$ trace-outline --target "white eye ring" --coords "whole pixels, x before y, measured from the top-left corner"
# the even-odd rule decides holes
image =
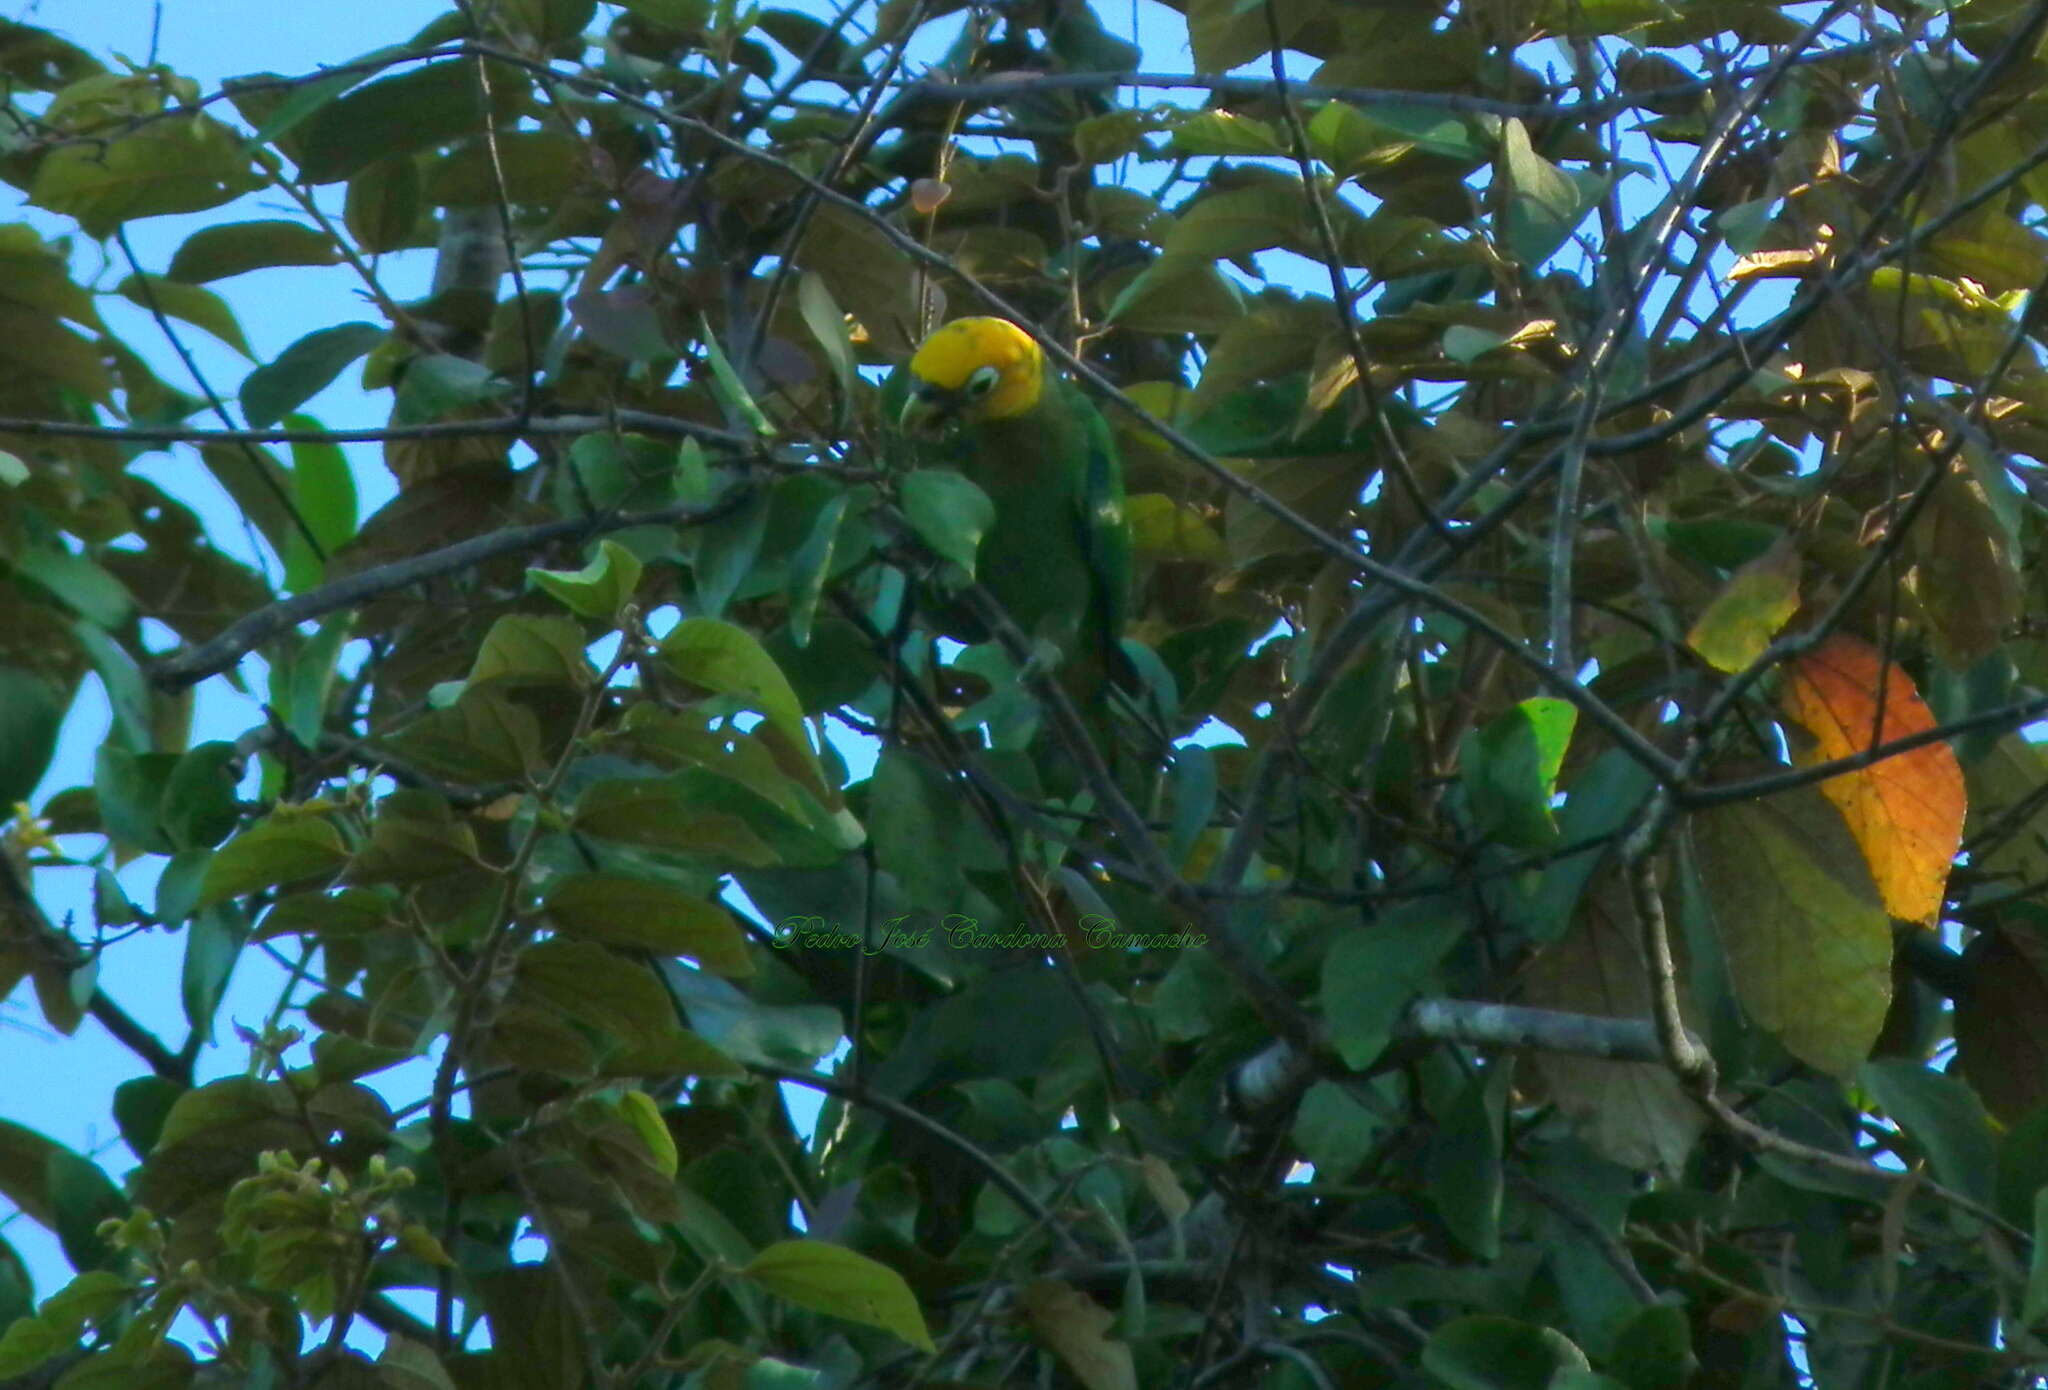
[[[964,384],[964,393],[972,399],[988,395],[997,385],[999,380],[999,372],[994,366],[984,366],[977,369],[969,376]]]

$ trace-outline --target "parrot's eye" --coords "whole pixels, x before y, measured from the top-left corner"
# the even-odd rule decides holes
[[[963,386],[964,394],[971,399],[987,396],[998,385],[999,377],[998,370],[992,366],[983,366],[972,373],[966,380]]]

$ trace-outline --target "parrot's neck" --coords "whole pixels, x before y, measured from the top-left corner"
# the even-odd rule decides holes
[[[977,451],[976,474],[985,484],[1006,490],[1050,486],[1054,481],[1048,472],[1070,456],[1076,442],[1066,413],[1054,407],[1048,394],[1041,394],[1039,402],[1026,412],[984,422],[979,429],[983,447]]]

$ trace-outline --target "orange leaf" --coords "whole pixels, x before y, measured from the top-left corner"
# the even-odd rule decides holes
[[[1961,840],[1967,802],[1962,771],[1950,747],[1936,741],[1821,782],[1820,789],[1841,812],[1871,870],[1888,913],[1932,927],[1939,913],[1948,873]],[[1881,652],[1858,639],[1837,633],[1814,651],[1792,661],[1782,700],[1788,716],[1812,734],[1816,744],[1798,759],[1807,765],[1862,753],[1874,743],[1886,743],[1932,728],[1936,722],[1910,679],[1895,666],[1885,668]],[[1881,677],[1884,691],[1881,729],[1878,691]]]

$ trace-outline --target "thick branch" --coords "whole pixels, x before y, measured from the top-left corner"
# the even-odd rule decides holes
[[[33,895],[30,884],[10,855],[0,850],[0,928],[11,917],[18,926],[20,944],[53,967],[70,971],[85,963],[82,951],[68,935],[52,922]],[[189,1086],[192,1076],[191,1060],[180,1056],[142,1026],[103,991],[96,989],[86,1004],[86,1012],[101,1023],[113,1037],[143,1061],[157,1077]]]
[[[43,419],[0,418],[0,434],[69,438],[107,439],[135,443],[366,443],[453,438],[578,435],[621,428],[653,436],[688,438],[728,452],[744,453],[760,447],[753,437],[691,421],[643,411],[622,410],[601,416],[561,416],[526,419],[514,416],[344,430],[266,429],[208,429],[184,426],[114,425]]]
[[[1589,1015],[1483,1001],[1418,997],[1393,1029],[1396,1039],[1446,1042],[1587,1057],[1610,1061],[1658,1064],[1665,1058],[1652,1020]],[[1237,1067],[1230,1078],[1230,1097],[1239,1114],[1249,1117],[1267,1115],[1286,1104],[1321,1073],[1322,1065],[1284,1041],[1276,1041]]]
[[[1520,102],[1465,94],[1285,81],[1285,90],[1300,99],[1476,113],[1541,122],[1595,123],[1634,109],[1650,109],[1724,86],[1734,88],[1770,70],[1768,64],[1649,90],[1577,102]],[[1254,77],[1123,72],[997,73],[967,83],[933,79],[906,86],[904,96],[909,100],[971,105],[1008,103],[1027,93],[1122,88],[1205,91],[1237,101],[1272,99],[1282,92],[1279,82]],[[1801,66],[1888,54],[1906,46],[1907,38],[1889,36],[1796,57],[1792,64]]]
[[[427,579],[475,566],[498,556],[535,549],[565,537],[586,538],[643,525],[700,525],[734,512],[752,492],[740,485],[712,504],[680,503],[648,511],[587,518],[570,518],[491,532],[430,552],[366,570],[251,612],[212,640],[154,663],[149,674],[153,683],[164,690],[179,690],[229,668],[252,650],[301,623],[339,609],[357,606],[381,595]]]

